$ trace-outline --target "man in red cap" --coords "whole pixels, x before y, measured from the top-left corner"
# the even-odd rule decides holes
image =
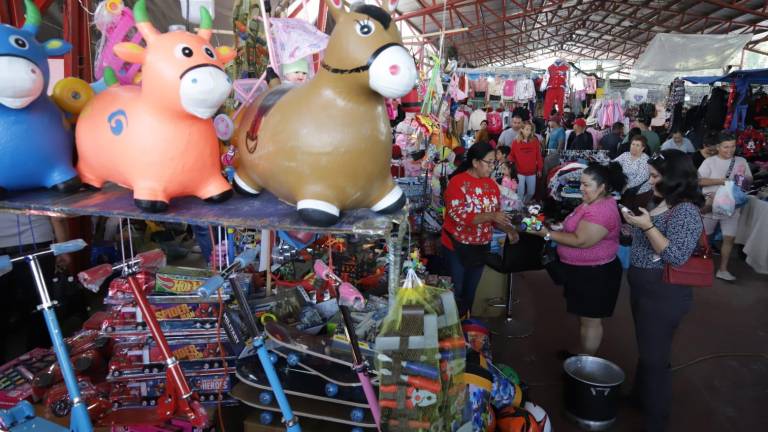
[[[572,133],[568,137],[566,148],[566,150],[594,150],[594,143],[592,135],[586,132],[586,122],[584,118],[577,118],[574,122],[574,128]]]

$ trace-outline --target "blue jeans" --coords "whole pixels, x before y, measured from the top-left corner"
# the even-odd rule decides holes
[[[201,254],[205,261],[209,265],[213,247],[212,240],[210,235],[208,226],[196,225],[192,225],[192,229],[197,243],[201,250]]]
[[[518,197],[525,203],[529,202],[532,197],[534,196],[536,187],[536,175],[529,175],[527,176],[518,174]]]
[[[446,264],[454,286],[454,296],[456,300],[460,316],[465,315],[467,311],[471,310],[474,301],[476,290],[482,275],[484,269],[484,265],[465,267],[456,252],[443,247],[443,251]]]

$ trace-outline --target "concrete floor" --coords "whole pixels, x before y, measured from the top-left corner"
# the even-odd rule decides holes
[[[513,309],[513,317],[534,324],[535,330],[531,336],[520,339],[493,339],[494,361],[511,365],[531,387],[530,398],[547,411],[557,432],[579,431],[564,418],[562,398],[562,363],[556,351],[578,344],[578,328],[576,319],[566,313],[561,288],[553,285],[547,274],[542,271],[515,274],[515,296],[521,300]],[[727,357],[707,360],[673,372],[673,401],[669,431],[768,431],[768,357]],[[712,353],[762,353],[768,356],[768,276],[755,274],[741,259],[733,256],[731,270],[739,279],[736,284],[716,280],[714,287],[696,289],[693,309],[684,319],[676,335],[672,355],[672,365],[677,366]],[[625,280],[613,318],[604,321],[605,335],[598,355],[619,365],[628,377],[625,388],[630,386],[634,374],[637,352],[629,301],[629,288]],[[642,413],[627,404],[622,404],[613,431],[643,431]]]

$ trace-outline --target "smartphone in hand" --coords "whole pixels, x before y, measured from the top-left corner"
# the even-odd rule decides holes
[[[620,211],[631,216],[635,216],[635,214],[627,207],[621,204],[619,204]]]

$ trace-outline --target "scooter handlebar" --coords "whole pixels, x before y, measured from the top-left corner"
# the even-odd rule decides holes
[[[6,255],[2,255],[1,257],[0,255],[0,276],[4,275],[12,270],[12,265],[11,261],[10,256]]]
[[[59,243],[55,243],[51,244],[50,248],[53,254],[56,256],[69,253],[77,252],[85,248],[87,244],[84,240],[80,239],[71,240]]]
[[[95,293],[98,291],[104,281],[113,273],[113,267],[109,264],[103,264],[87,270],[81,271],[78,275],[78,279],[85,288]]]
[[[236,257],[235,257],[234,261],[239,264],[241,269],[246,267],[254,262],[259,254],[259,250],[256,248],[250,248],[246,249]]]
[[[220,286],[224,284],[225,280],[221,275],[217,275],[210,278],[198,289],[198,293],[201,297],[206,298],[210,297]]]

